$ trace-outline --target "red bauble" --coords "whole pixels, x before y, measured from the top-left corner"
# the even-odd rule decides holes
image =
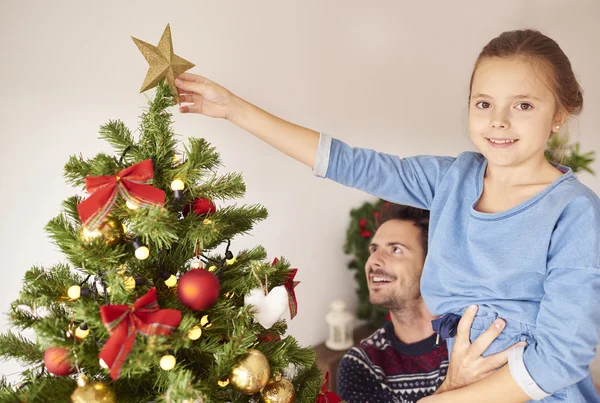
[[[49,347],[44,354],[44,363],[49,372],[57,376],[64,376],[69,375],[75,372],[75,368],[72,362],[69,357],[70,352],[68,349],[60,347]]]
[[[216,212],[216,207],[211,199],[205,198],[197,198],[191,203],[185,205],[183,209],[183,215],[186,216],[189,214],[190,210],[196,214],[201,215],[211,214]]]
[[[258,336],[258,340],[262,342],[277,342],[281,340],[280,334],[268,332],[264,332]]]
[[[218,298],[220,287],[219,281],[213,273],[203,269],[192,269],[183,275],[179,280],[177,289],[179,300],[186,306],[196,311],[205,310],[214,304]]]

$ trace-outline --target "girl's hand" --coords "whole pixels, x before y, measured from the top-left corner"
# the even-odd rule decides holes
[[[219,85],[201,76],[189,73],[184,73],[177,77],[176,82],[179,92],[180,103],[187,105],[181,105],[179,109],[181,113],[196,113],[215,118],[229,119],[231,115],[232,105],[236,98],[231,92]]]

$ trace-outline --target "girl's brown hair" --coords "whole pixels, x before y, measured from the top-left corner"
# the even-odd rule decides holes
[[[571,115],[577,115],[581,112],[583,105],[583,92],[573,72],[570,61],[557,43],[552,39],[535,30],[526,29],[505,32],[490,41],[483,49],[478,57],[473,70],[469,87],[471,92],[475,72],[482,61],[491,58],[521,58],[537,64],[546,74],[547,82],[555,96],[558,108]]]

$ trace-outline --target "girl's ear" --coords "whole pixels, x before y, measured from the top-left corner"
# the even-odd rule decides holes
[[[561,106],[559,106],[555,115],[553,122],[553,131],[557,126],[561,127],[567,120],[569,116],[569,112],[566,110]]]

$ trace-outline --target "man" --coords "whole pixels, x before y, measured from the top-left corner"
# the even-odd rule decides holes
[[[415,402],[437,391],[438,393],[464,386],[484,377],[507,362],[507,351],[484,358],[480,356],[502,330],[495,327],[491,328],[471,345],[468,337],[471,324],[475,314],[465,314],[459,325],[459,334],[456,339],[450,367],[446,344],[432,329],[432,320],[436,318],[430,314],[420,294],[420,280],[427,252],[429,211],[388,203],[382,208],[378,218],[377,229],[370,246],[370,256],[365,267],[371,303],[387,308],[392,319],[365,340],[345,354],[340,363],[337,383],[339,396],[349,403],[380,402]]]

